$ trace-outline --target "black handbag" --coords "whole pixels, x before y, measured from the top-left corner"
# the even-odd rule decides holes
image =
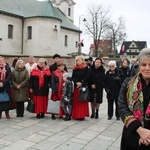
[[[3,93],[2,91],[0,94],[0,102],[6,102],[10,100],[8,93],[7,93],[5,89]]]
[[[26,110],[30,112],[30,113],[34,113],[35,111],[35,104],[33,100],[28,100],[28,104]]]
[[[79,89],[79,101],[83,102],[88,100],[89,98],[89,91],[88,87],[83,87]]]

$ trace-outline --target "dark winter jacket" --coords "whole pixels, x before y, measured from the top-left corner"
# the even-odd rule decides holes
[[[30,79],[29,85],[30,89],[33,89],[33,94],[39,96],[46,96],[48,95],[50,83],[51,75],[49,68],[47,68],[43,70],[41,70],[41,69],[37,64],[37,68],[32,70],[31,74]],[[40,76],[41,72],[44,74],[42,78],[43,81],[44,79],[44,84],[43,84],[41,88],[40,86],[40,81],[41,83],[40,79],[41,81]]]
[[[85,68],[81,69],[73,70],[72,77],[72,79],[74,83],[74,87],[76,87],[76,83],[79,82],[83,83],[82,84],[82,87],[85,87],[87,85],[89,76],[89,70],[87,66]]]
[[[90,101],[93,101],[94,97],[94,94],[97,94],[97,102],[102,103],[103,91],[105,76],[105,68],[104,70],[103,66],[98,67],[100,68],[95,68],[95,65],[93,64],[90,69],[89,76],[88,85],[90,93]],[[93,84],[96,85],[96,89],[92,89],[92,87],[91,87]]]
[[[123,73],[120,71],[122,70],[120,70],[116,68],[116,69],[112,71],[110,70],[109,69],[106,73],[105,86],[105,90],[107,94],[107,98],[110,99],[118,99],[120,89],[122,81],[124,77]]]
[[[28,86],[29,78],[29,74],[27,70],[27,68],[26,70],[24,66],[23,68],[19,69],[20,68],[15,68],[15,69],[12,73],[12,85],[13,97],[13,101],[19,102],[26,101],[27,101],[28,97]],[[17,89],[17,85],[20,85],[20,89]]]

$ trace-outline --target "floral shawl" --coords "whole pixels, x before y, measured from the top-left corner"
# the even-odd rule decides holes
[[[145,112],[144,111],[144,103],[143,105],[144,100],[142,99],[144,99],[142,89],[142,83],[140,77],[140,73],[139,73],[130,81],[127,93],[127,101],[129,108],[133,113],[133,116],[126,116],[125,121],[126,122],[131,118],[135,118],[141,122],[143,126],[144,120],[150,120],[150,101],[147,108]]]

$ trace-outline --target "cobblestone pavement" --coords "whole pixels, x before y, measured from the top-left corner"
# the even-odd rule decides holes
[[[107,120],[107,103],[106,96],[104,96],[103,104],[101,104],[99,114],[99,119],[93,119],[87,118],[83,121],[72,120],[66,122],[59,118],[55,120],[51,120],[51,115],[47,113],[44,119],[36,119],[34,114],[28,113],[26,110],[23,118],[17,118],[16,115],[15,110],[10,110],[11,119],[6,119],[4,114],[4,112],[0,121],[0,149],[3,150],[119,150],[120,144],[120,138],[122,130],[123,125],[122,121],[116,121],[115,117],[111,120]]]

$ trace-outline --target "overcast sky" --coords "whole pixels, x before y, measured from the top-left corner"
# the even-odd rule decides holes
[[[111,15],[114,20],[114,21],[121,16],[122,16],[125,18],[126,28],[126,32],[125,30],[126,36],[127,34],[126,40],[131,41],[133,40],[138,41],[147,41],[147,45],[149,48],[150,44],[150,16],[149,18],[150,12],[150,0],[75,0],[73,1],[77,4],[74,7],[74,17],[75,25],[78,26],[79,26],[79,15],[80,17],[80,22],[82,21],[81,18],[84,18],[83,15],[86,16],[87,12],[87,7],[88,9],[90,5],[100,5],[100,4],[104,5],[105,8],[110,7],[112,13]],[[86,47],[82,48],[83,52],[88,52],[89,46],[89,45],[92,41],[90,36],[89,35],[85,35],[84,31],[81,36],[83,39],[84,37],[85,46]],[[84,26],[80,24],[81,30],[83,30]]]

